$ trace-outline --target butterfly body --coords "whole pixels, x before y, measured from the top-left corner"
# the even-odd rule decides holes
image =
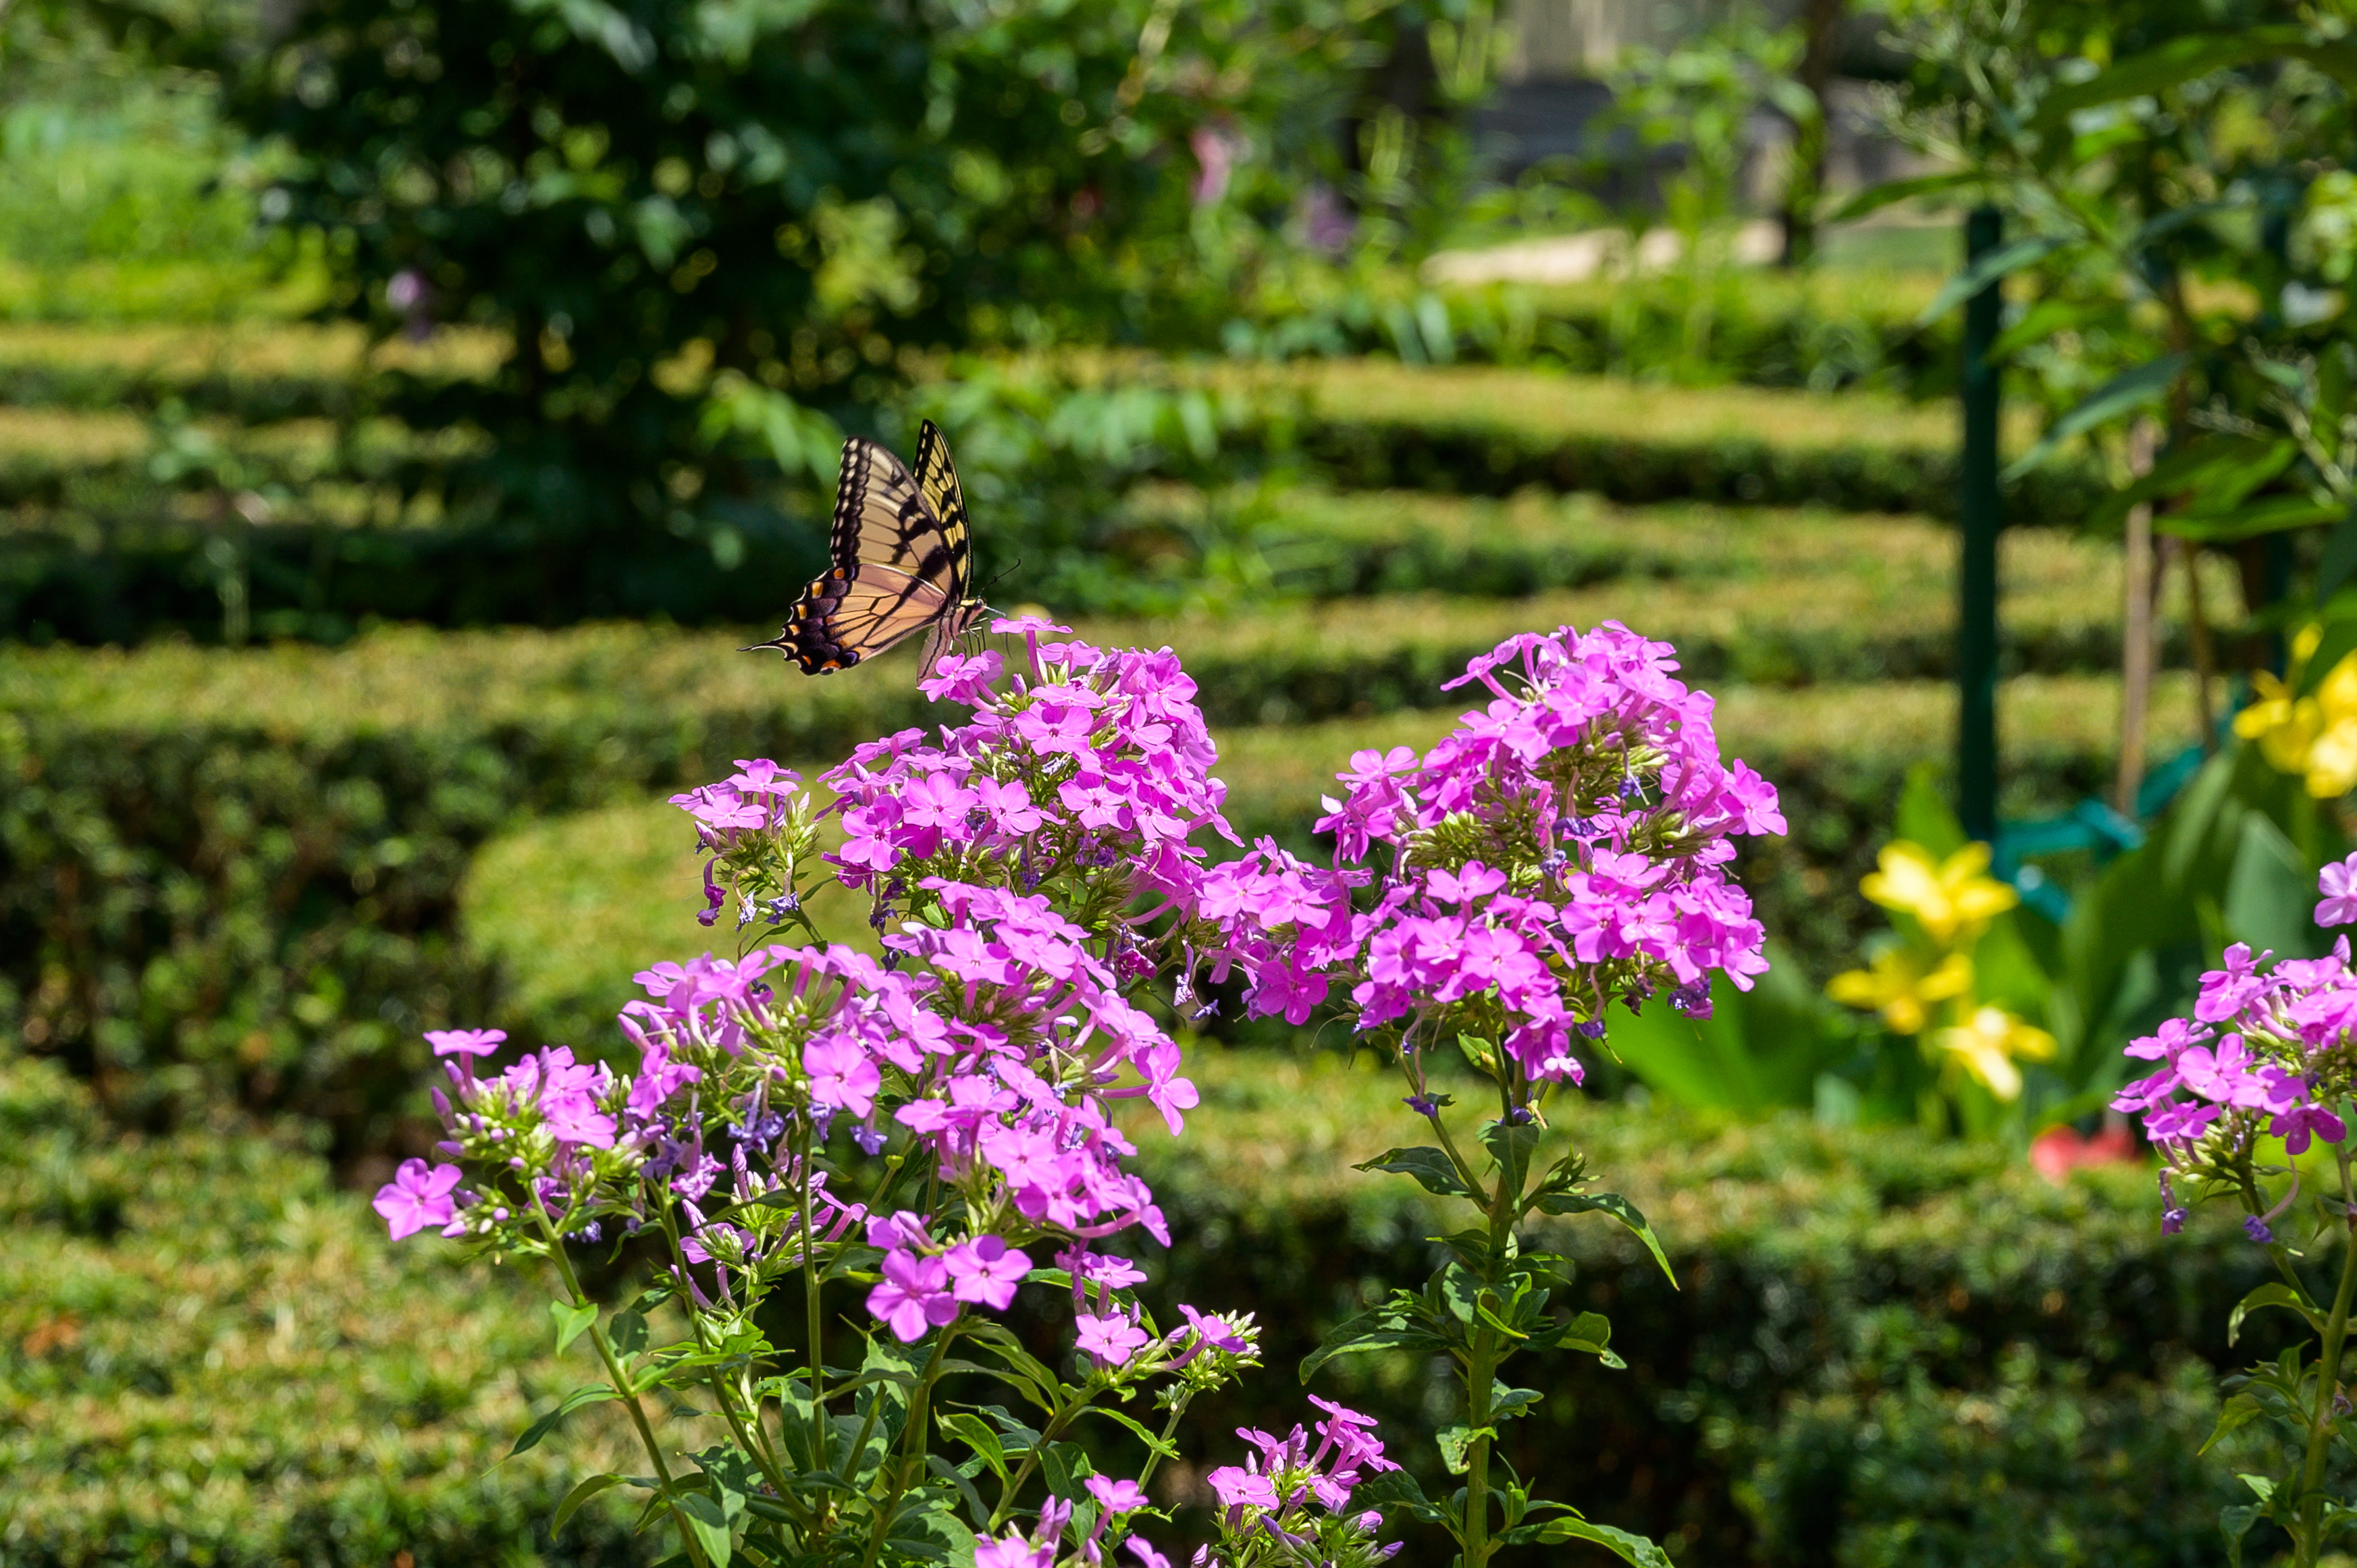
[[[854,437],[845,446],[830,542],[831,565],[809,584],[775,639],[756,648],[778,648],[807,674],[824,674],[849,668],[922,632],[929,633],[924,668],[930,672],[937,659],[989,611],[972,593],[971,527],[945,438],[930,420],[921,424],[913,471],[879,443]]]

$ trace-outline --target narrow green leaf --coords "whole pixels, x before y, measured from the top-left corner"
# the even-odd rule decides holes
[[[1442,1521],[1446,1517],[1441,1509],[1427,1499],[1417,1482],[1405,1470],[1394,1470],[1363,1478],[1351,1491],[1351,1506],[1355,1511],[1369,1509],[1403,1509],[1420,1522],[1434,1523]]]
[[[1637,1568],[1674,1568],[1666,1552],[1648,1538],[1577,1518],[1555,1519],[1539,1529],[1538,1539],[1551,1544],[1580,1540],[1600,1545]]]
[[[2190,361],[2190,356],[2182,351],[2165,355],[2115,376],[2055,421],[2029,451],[2012,464],[1999,477],[2009,481],[2035,468],[2067,440],[2134,408],[2160,398]]]
[[[2133,98],[2150,96],[2212,73],[2280,56],[2304,59],[2347,82],[2352,61],[2337,58],[2340,54],[2357,54],[2343,46],[2317,46],[2304,27],[2275,25],[2228,32],[2183,35],[2122,60],[2087,81],[2050,92],[2031,122],[2032,129],[2050,134],[2063,128],[2072,115],[2084,110]]]
[[[733,1552],[732,1532],[720,1502],[709,1495],[697,1492],[674,1495],[673,1503],[691,1532],[704,1550],[712,1568],[726,1568]]]
[[[1429,1147],[1394,1148],[1353,1168],[1361,1171],[1406,1175],[1429,1192],[1445,1197],[1473,1197],[1472,1192],[1458,1175],[1455,1165],[1442,1150]]]
[[[2155,524],[2158,532],[2175,537],[2213,543],[2223,543],[2335,521],[2342,516],[2341,505],[2299,495],[2273,495],[2237,508],[2212,512],[2189,512],[2173,514]]]
[[[585,1504],[608,1488],[624,1481],[625,1477],[615,1473],[600,1473],[587,1477],[575,1486],[561,1501],[554,1514],[551,1529],[552,1535],[562,1530],[572,1516]]]
[[[1619,1194],[1544,1194],[1533,1207],[1544,1213],[1565,1215],[1597,1212],[1611,1217],[1641,1239],[1674,1287],[1677,1282],[1663,1248],[1643,1216],[1633,1205]]]
[[[1924,328],[1994,282],[2044,260],[2074,242],[2060,235],[2037,235],[2018,240],[1984,254],[1951,278],[1919,316],[1914,325]]]
[[[2228,1327],[2228,1340],[2230,1347],[2235,1343],[2244,1318],[2252,1311],[2269,1306],[2282,1307],[2296,1312],[2319,1333],[2324,1332],[2325,1321],[2312,1301],[2282,1282],[2271,1282],[2256,1287],[2243,1298],[2231,1312]]]
[[[1962,170],[1881,183],[1858,192],[1824,220],[1828,223],[1848,222],[1891,205],[1918,197],[1943,193],[1977,184],[1984,177],[1977,172]]]
[[[1100,1417],[1113,1421],[1125,1428],[1146,1444],[1150,1450],[1165,1458],[1177,1460],[1179,1453],[1175,1447],[1140,1422],[1119,1410],[1108,1406],[1090,1405],[1082,1412],[1083,1415]]]
[[[510,1458],[534,1447],[570,1412],[587,1405],[612,1400],[618,1397],[611,1386],[601,1383],[576,1389],[564,1398],[555,1407],[534,1422],[519,1436],[510,1453]]]
[[[2239,1394],[2225,1402],[2212,1434],[2197,1453],[2204,1455],[2223,1437],[2263,1413],[2261,1403],[2250,1394]]]
[[[623,1357],[634,1356],[645,1348],[648,1337],[647,1318],[634,1306],[616,1315],[608,1326],[608,1337],[615,1350]]]
[[[560,1354],[596,1320],[597,1310],[594,1304],[583,1304],[576,1306],[563,1302],[552,1301],[548,1308],[555,1323],[557,1349]]]

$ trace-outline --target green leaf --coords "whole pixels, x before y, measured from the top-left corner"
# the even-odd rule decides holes
[[[2232,1346],[2238,1340],[2240,1327],[2248,1313],[2267,1306],[2283,1307],[2296,1312],[2319,1333],[2324,1331],[2325,1322],[2313,1303],[2284,1283],[2272,1282],[2256,1287],[2243,1298],[2231,1312],[2228,1327],[2228,1344]]]
[[[600,1473],[587,1477],[575,1486],[561,1501],[554,1514],[551,1528],[552,1535],[562,1530],[572,1516],[585,1504],[608,1488],[624,1481],[626,1477],[615,1473]]]
[[[1551,1544],[1581,1540],[1605,1547],[1636,1568],[1674,1568],[1666,1551],[1647,1538],[1575,1517],[1553,1520],[1538,1529],[1538,1540]]]
[[[1609,1349],[1610,1324],[1603,1314],[1586,1312],[1568,1321],[1533,1336],[1531,1348],[1561,1348],[1580,1351],[1597,1356],[1605,1366],[1613,1369],[1624,1369],[1627,1363]]]
[[[2339,503],[2301,495],[2270,495],[2247,505],[2211,511],[2193,511],[2173,514],[2155,525],[2158,532],[2205,543],[2224,543],[2338,521],[2343,514]]]
[[[733,1550],[732,1531],[720,1502],[707,1494],[697,1492],[674,1495],[673,1506],[703,1549],[712,1568],[727,1568]]]
[[[2319,604],[2325,603],[2357,573],[2357,500],[2352,500],[2334,527],[2326,542],[2317,571],[2315,596]],[[2357,646],[2357,631],[2352,631],[2352,646]],[[2330,666],[2319,666],[2319,674]]]
[[[2128,99],[2150,96],[2217,71],[2281,56],[2303,59],[2347,84],[2357,81],[2357,52],[2345,45],[2314,43],[2307,28],[2296,26],[2271,26],[2229,32],[2184,35],[2120,61],[2088,81],[2058,90],[2045,99],[2030,124],[2033,129],[2049,135],[2062,129],[2072,115],[2087,109]]]
[[[1611,1217],[1641,1239],[1674,1288],[1676,1278],[1661,1243],[1640,1210],[1619,1194],[1544,1194],[1534,1207],[1544,1213],[1565,1215],[1597,1212]]]
[[[1478,1437],[1487,1436],[1494,1439],[1496,1434],[1491,1428],[1485,1426],[1477,1428],[1461,1425],[1453,1425],[1441,1430],[1437,1435],[1446,1468],[1452,1475],[1465,1475],[1469,1467],[1469,1447]]]
[[[510,1452],[511,1458],[535,1446],[568,1414],[580,1408],[617,1398],[616,1391],[608,1385],[601,1383],[579,1388],[565,1396],[555,1407],[534,1422],[519,1436]]]
[[[1179,1453],[1174,1446],[1140,1422],[1123,1412],[1107,1406],[1092,1405],[1084,1408],[1081,1414],[1111,1420],[1125,1427],[1136,1436],[1154,1453],[1165,1458],[1177,1460]]]
[[[596,1321],[597,1310],[595,1305],[586,1303],[576,1306],[561,1302],[551,1301],[549,1309],[556,1326],[556,1348],[560,1354],[583,1332]]]
[[[2041,261],[2075,242],[2060,235],[2038,235],[2020,239],[1985,253],[1951,278],[1915,320],[1918,328],[1925,327],[1993,283]]]
[[[2235,1396],[2225,1402],[2212,1434],[2197,1453],[2203,1455],[2224,1436],[2262,1414],[2263,1408],[2258,1401],[2246,1393]]]
[[[1533,1122],[1511,1122],[1502,1118],[1483,1124],[1477,1134],[1503,1174],[1503,1182],[1510,1193],[1519,1194],[1523,1189],[1531,1159],[1543,1138],[1543,1130]]]
[[[1407,1314],[1387,1306],[1361,1314],[1338,1326],[1301,1364],[1297,1376],[1306,1383],[1320,1367],[1336,1358],[1390,1348],[1443,1349],[1448,1342],[1426,1327],[1412,1326]]]
[[[645,1348],[648,1336],[647,1320],[640,1311],[634,1307],[617,1314],[608,1326],[608,1338],[617,1353],[626,1358],[636,1355]]]
[[[1421,1523],[1441,1523],[1448,1516],[1426,1497],[1417,1482],[1405,1470],[1394,1470],[1375,1475],[1361,1481],[1351,1492],[1351,1506],[1353,1510],[1403,1509]]]
[[[2302,670],[2296,689],[2298,695],[2309,695],[2343,658],[2357,650],[2357,616],[2344,616],[2325,623],[2318,646]],[[2357,518],[2357,508],[2352,508],[2352,518]],[[2328,545],[2328,560],[2331,546]]]
[[[2257,483],[2278,475],[2297,453],[2296,442],[2263,441],[2241,435],[2212,433],[2197,436],[2158,460],[2147,474],[2111,494],[2088,513],[2082,526],[2091,532],[2104,532],[2119,525],[2133,507],[2180,495],[2190,490],[2212,494],[2240,487],[2244,495]]]
[[[1493,1387],[1491,1414],[1492,1422],[1502,1422],[1519,1418],[1528,1413],[1530,1409],[1544,1397],[1539,1391],[1509,1387],[1500,1382]]]
[[[1919,197],[1957,189],[1979,183],[1984,177],[1976,171],[1962,170],[1885,182],[1858,192],[1824,220],[1828,223],[1846,223],[1882,208]]]
[[[2220,1526],[2227,1540],[2229,1562],[2233,1568],[2241,1568],[2243,1541],[2262,1514],[2262,1509],[2249,1505],[2233,1505],[2221,1509]]]
[[[2036,467],[2067,440],[2134,408],[2162,397],[2191,359],[2182,351],[2163,356],[2115,376],[2055,421],[2030,450],[2003,471],[2001,478],[2010,481]]]
[[[1444,1152],[1433,1147],[1394,1148],[1373,1159],[1352,1167],[1359,1171],[1408,1175],[1427,1191],[1439,1196],[1469,1197],[1475,1196],[1458,1173],[1455,1165]]]

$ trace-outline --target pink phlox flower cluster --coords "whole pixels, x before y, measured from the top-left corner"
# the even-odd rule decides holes
[[[1208,981],[1219,984],[1239,971],[1246,983],[1245,1007],[1254,1016],[1283,1016],[1293,1025],[1304,1024],[1329,995],[1332,972],[1356,959],[1361,933],[1350,900],[1351,890],[1370,881],[1367,872],[1314,866],[1265,838],[1246,855],[1215,867],[1205,876],[1198,914],[1220,930],[1220,943],[1201,955],[1209,963]]]
[[[936,745],[912,730],[863,746],[825,776],[845,830],[845,842],[828,856],[845,884],[895,900],[938,876],[957,883],[1009,885],[1028,894],[1056,875],[1125,877],[1131,897],[1149,904],[1140,919],[1167,909],[1192,911],[1203,875],[1204,851],[1189,842],[1202,826],[1234,840],[1222,812],[1225,788],[1210,775],[1216,755],[1189,680],[1170,650],[1103,650],[1080,642],[1041,643],[1040,633],[1065,629],[1027,618],[996,624],[1026,637],[1025,667],[1008,673],[997,652],[942,659],[926,691],[974,707],[970,722],[943,728]]]
[[[2180,1169],[2196,1163],[2196,1144],[2216,1130],[2263,1131],[2284,1139],[2288,1153],[2302,1154],[2315,1138],[2337,1144],[2348,1135],[2343,1119],[2318,1096],[2319,1079],[2329,1067],[2346,1077],[2345,1058],[2357,1021],[2357,973],[2351,972],[2349,940],[2343,936],[2325,959],[2275,961],[2240,943],[2226,949],[2221,968],[2202,975],[2192,1019],[2174,1019],[2125,1048],[2128,1057],[2162,1063],[2158,1070],[2123,1088],[2111,1103],[2115,1111],[2142,1113],[2147,1135]]]
[[[1456,686],[1479,682],[1493,697],[1421,757],[1406,748],[1356,753],[1317,829],[1335,836],[1338,867],[1354,867],[1382,845],[1395,866],[1371,911],[1356,915],[1343,941],[1338,917],[1314,922],[1323,956],[1352,952],[1361,1026],[1375,1027],[1435,1004],[1493,994],[1509,1019],[1507,1048],[1535,1078],[1577,1079],[1571,1035],[1600,1036],[1602,1008],[1617,993],[1634,1005],[1663,986],[1682,1011],[1706,1017],[1713,972],[1746,989],[1765,967],[1762,930],[1747,895],[1727,875],[1738,836],[1785,832],[1774,789],[1743,763],[1721,763],[1709,698],[1675,680],[1673,650],[1609,621],[1591,630],[1519,635],[1473,660]],[[1221,888],[1222,911],[1290,907],[1283,871],[1266,858]],[[1340,904],[1343,890],[1329,882],[1318,892]]]
[[[1216,1467],[1204,1477],[1223,1511],[1221,1522],[1223,1540],[1232,1547],[1260,1533],[1296,1550],[1306,1544],[1315,1526],[1308,1509],[1345,1520],[1354,1530],[1370,1536],[1383,1522],[1378,1510],[1350,1511],[1351,1494],[1365,1474],[1400,1468],[1385,1456],[1372,1418],[1329,1401],[1310,1396],[1328,1417],[1315,1423],[1318,1443],[1312,1449],[1308,1433],[1298,1424],[1283,1438],[1252,1428],[1238,1428],[1238,1434],[1255,1451],[1243,1465]],[[1213,1560],[1207,1549],[1195,1554],[1199,1568]],[[1377,1554],[1386,1558],[1398,1549],[1395,1543]]]
[[[790,799],[802,791],[801,776],[766,758],[737,759],[737,772],[724,779],[669,797],[669,803],[686,811],[697,824],[697,848],[710,856],[702,868],[706,908],[698,914],[700,923],[713,925],[726,898],[714,875],[718,858],[736,847],[743,835],[769,831],[787,819]]]

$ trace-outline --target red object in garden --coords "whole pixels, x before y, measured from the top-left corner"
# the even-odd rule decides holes
[[[2083,1166],[2131,1162],[2140,1157],[2135,1138],[2126,1124],[2107,1124],[2091,1137],[2083,1137],[2069,1125],[2052,1127],[2034,1139],[2029,1155],[2032,1166],[2049,1181],[2060,1186],[2071,1170]]]

